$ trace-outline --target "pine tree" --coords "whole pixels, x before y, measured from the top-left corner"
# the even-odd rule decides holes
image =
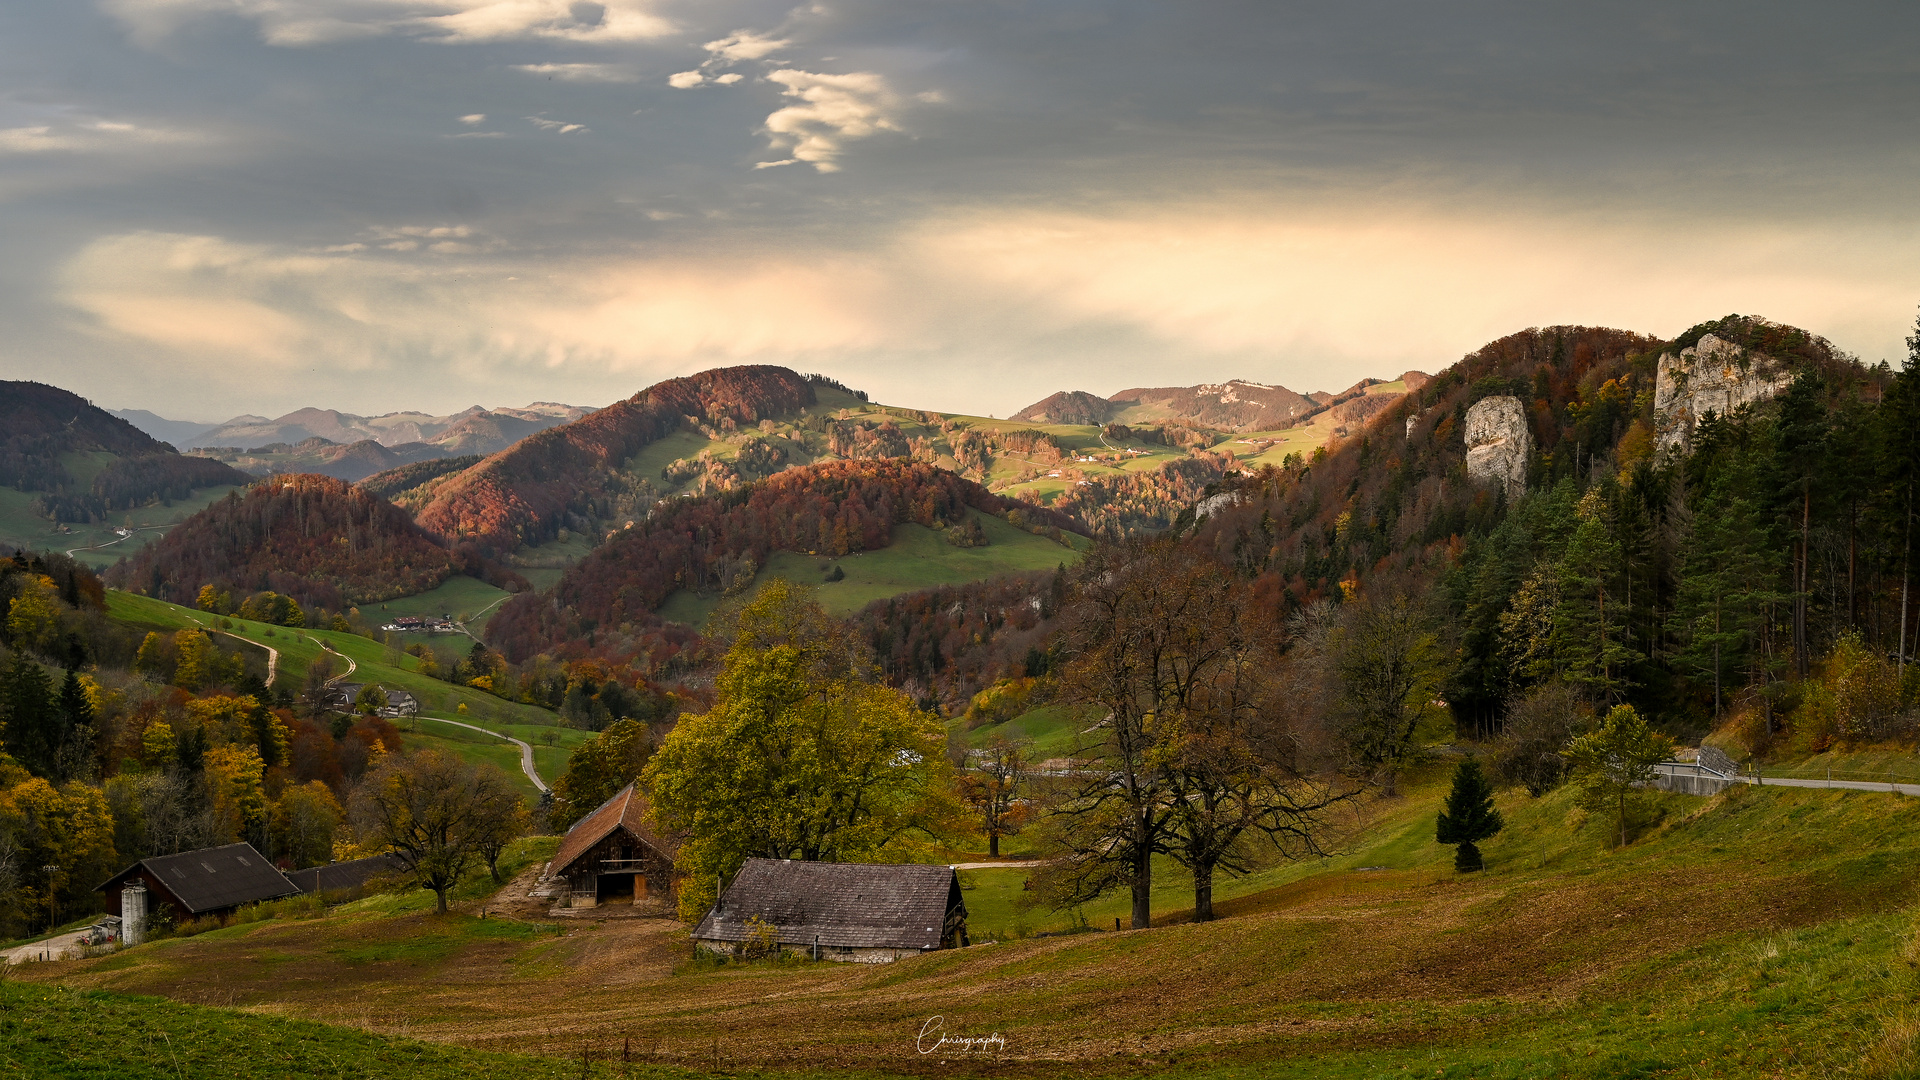
[[[1560,594],[1553,620],[1553,655],[1565,678],[1588,689],[1598,700],[1617,701],[1631,686],[1628,669],[1634,657],[1626,642],[1628,632],[1625,607],[1618,583],[1624,555],[1605,517],[1603,504],[1597,492],[1592,492],[1580,502],[1580,523],[1573,533],[1560,564]]]
[[[1498,834],[1504,826],[1503,817],[1493,805],[1493,788],[1484,775],[1476,759],[1468,758],[1456,767],[1452,788],[1437,821],[1436,840],[1442,844],[1456,845],[1455,867],[1458,872],[1474,872],[1483,869],[1483,861],[1477,844]]]

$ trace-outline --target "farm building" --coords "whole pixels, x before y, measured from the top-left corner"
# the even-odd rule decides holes
[[[138,883],[146,887],[145,913],[179,918],[222,917],[242,905],[296,894],[301,890],[248,843],[239,843],[141,860],[114,875],[95,890],[104,892],[108,913],[121,916],[123,889]]]
[[[657,835],[645,819],[647,802],[632,783],[571,827],[547,867],[546,878],[566,881],[565,901],[572,907],[592,907],[611,900],[639,904],[650,899],[663,900],[671,893],[673,861],[678,845]]]
[[[334,863],[288,872],[285,876],[303,893],[349,893],[360,888],[377,875],[401,872],[403,866],[395,856],[388,854]]]
[[[967,946],[966,911],[957,877],[950,867],[931,865],[847,864],[749,858],[693,934],[697,945],[716,952],[737,953],[750,944],[763,923],[782,951],[800,952],[825,960],[883,963],[929,951]]]

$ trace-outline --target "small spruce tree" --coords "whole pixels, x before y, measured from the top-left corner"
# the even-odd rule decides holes
[[[1457,845],[1455,864],[1458,872],[1472,872],[1484,869],[1477,843],[1497,835],[1505,825],[1502,816],[1493,806],[1493,789],[1475,759],[1469,758],[1456,767],[1452,788],[1437,822],[1437,839],[1439,843]]]

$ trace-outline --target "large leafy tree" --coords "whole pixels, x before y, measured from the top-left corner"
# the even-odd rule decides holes
[[[448,893],[475,861],[486,857],[485,848],[520,807],[504,773],[490,765],[475,765],[447,752],[429,750],[392,758],[367,777],[354,794],[352,811],[364,835],[398,858],[402,866],[422,886],[435,892],[437,911],[446,913]]]
[[[655,748],[648,725],[632,719],[621,719],[572,751],[565,771],[554,783],[550,823],[557,831],[566,829],[641,776]]]
[[[1385,796],[1395,796],[1398,772],[1417,755],[1416,737],[1423,725],[1442,720],[1446,709],[1437,701],[1447,669],[1445,652],[1429,619],[1412,600],[1402,597],[1358,601],[1346,612],[1330,638],[1333,671],[1337,681],[1335,713],[1353,768],[1381,782]]]
[[[734,872],[749,857],[833,861],[868,860],[917,836],[941,836],[957,828],[958,807],[951,797],[943,727],[903,694],[876,683],[871,666],[857,658],[842,628],[829,619],[805,589],[775,579],[740,612],[717,684],[716,702],[705,714],[683,717],[648,764],[643,776],[659,822],[686,835],[679,853],[681,914],[697,919],[713,900],[718,879]]]

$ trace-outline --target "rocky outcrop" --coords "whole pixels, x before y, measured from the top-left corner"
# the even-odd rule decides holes
[[[1781,361],[1706,333],[1696,345],[1659,357],[1655,389],[1655,417],[1659,451],[1685,447],[1700,419],[1709,412],[1724,417],[1744,406],[1769,400],[1792,383],[1795,374]]]
[[[1469,477],[1476,483],[1501,486],[1510,501],[1518,498],[1525,490],[1527,468],[1533,445],[1525,407],[1519,398],[1511,396],[1490,396],[1476,403],[1467,413],[1464,435],[1467,448],[1466,466]]]

